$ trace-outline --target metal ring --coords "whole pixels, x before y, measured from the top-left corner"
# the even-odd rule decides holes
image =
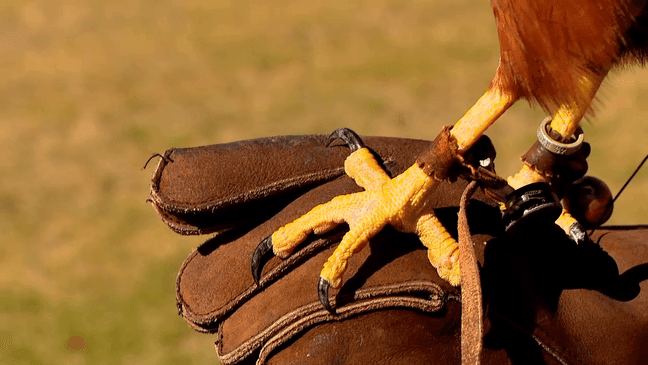
[[[576,141],[569,143],[564,143],[557,141],[551,137],[547,131],[548,124],[553,118],[548,117],[543,120],[538,129],[537,134],[538,140],[542,146],[551,152],[558,155],[571,155],[579,150],[584,140],[584,134],[582,129],[580,126],[575,133],[577,138]]]

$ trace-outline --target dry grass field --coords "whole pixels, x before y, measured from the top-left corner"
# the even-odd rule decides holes
[[[0,1],[0,364],[217,364],[212,337],[193,332],[175,312],[174,279],[181,262],[205,237],[180,237],[165,227],[145,201],[152,168],[141,170],[150,154],[174,147],[197,146],[272,135],[326,133],[344,125],[362,134],[433,139],[443,124],[453,124],[486,88],[498,63],[498,44],[491,11],[487,0],[338,0],[326,1],[254,0],[95,0],[31,1]],[[597,116],[585,125],[586,139],[594,145],[589,172],[606,180],[615,192],[648,151],[648,70],[633,69],[616,72],[602,88]],[[520,166],[518,158],[531,144],[543,112],[519,102],[488,132],[499,151],[497,167],[502,176],[515,172]],[[621,197],[610,224],[648,223],[648,169],[644,169]]]

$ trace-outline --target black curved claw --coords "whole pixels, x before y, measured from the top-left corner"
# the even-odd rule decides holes
[[[326,145],[328,147],[331,143],[337,139],[341,139],[348,145],[352,152],[354,152],[364,147],[365,146],[361,139],[355,132],[350,129],[346,128],[339,128],[329,135]]]
[[[587,248],[592,247],[594,243],[589,236],[582,225],[580,223],[576,222],[569,227],[570,235],[573,241],[575,241],[578,246]]]
[[[252,257],[251,264],[252,275],[257,286],[259,285],[260,281],[261,274],[266,263],[274,256],[272,240],[272,236],[268,236],[259,243],[254,252]]]
[[[330,283],[326,280],[324,278],[320,278],[318,285],[318,292],[319,300],[322,305],[330,314],[335,315],[336,313],[334,309],[331,305],[329,299],[328,290],[329,292]]]

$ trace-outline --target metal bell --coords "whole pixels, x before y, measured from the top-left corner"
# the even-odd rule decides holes
[[[587,229],[595,228],[605,223],[610,217],[613,211],[613,196],[611,191],[607,185],[601,180],[592,176],[586,176],[574,183],[569,195],[565,197],[565,205],[570,214]]]

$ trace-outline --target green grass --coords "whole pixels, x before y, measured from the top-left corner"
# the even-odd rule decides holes
[[[453,124],[484,91],[498,63],[498,44],[488,1],[243,1],[65,1],[5,1],[0,6],[0,236],[0,364],[146,364],[217,363],[212,337],[193,332],[175,312],[174,280],[181,261],[205,238],[177,236],[165,227],[145,202],[151,170],[141,171],[142,163],[153,153],[176,147],[192,146],[282,134],[326,133],[345,125],[363,134],[433,139],[444,124]],[[598,116],[584,127],[594,148],[589,171],[607,181],[615,192],[646,153],[648,78],[646,69],[614,74],[601,91]],[[489,132],[498,150],[497,168],[502,176],[514,173],[520,166],[518,158],[534,140],[534,132],[544,113],[521,103],[511,108]],[[610,222],[617,224],[648,223],[648,211],[643,207],[648,189],[648,170],[644,170],[622,196]],[[84,338],[87,350],[69,350],[65,347],[72,335]]]

